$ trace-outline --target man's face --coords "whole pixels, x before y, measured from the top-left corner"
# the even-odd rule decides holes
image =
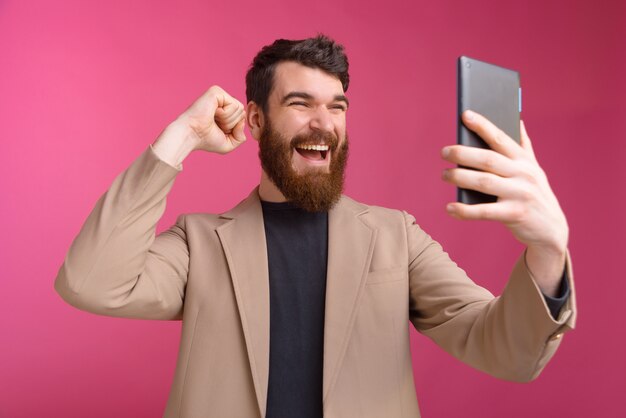
[[[346,112],[348,103],[339,80],[321,70],[307,67],[291,62],[286,62],[278,65],[275,72],[273,89],[268,101],[268,109],[263,128],[259,139],[261,164],[269,178],[289,201],[306,210],[313,211],[327,211],[338,201],[343,188],[344,173],[348,151],[348,141],[346,131]]]

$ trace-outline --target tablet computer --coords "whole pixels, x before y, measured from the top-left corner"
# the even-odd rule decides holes
[[[463,145],[484,148],[489,148],[487,144],[477,135],[462,124],[461,116],[462,112],[469,109],[480,113],[501,129],[509,136],[520,143],[520,124],[521,98],[520,77],[517,71],[505,68],[464,56],[458,57],[457,86],[458,112],[457,117],[457,143]],[[498,197],[472,190],[457,188],[457,201],[470,204],[496,202]]]

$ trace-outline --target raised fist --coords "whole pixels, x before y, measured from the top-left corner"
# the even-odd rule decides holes
[[[230,152],[247,140],[244,133],[245,117],[244,105],[218,86],[212,86],[189,107],[178,119],[190,128],[193,140],[197,142],[194,148],[216,153],[223,154]]]

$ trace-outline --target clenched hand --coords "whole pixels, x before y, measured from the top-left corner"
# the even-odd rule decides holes
[[[229,153],[246,141],[244,132],[245,120],[245,112],[243,104],[231,96],[219,86],[212,86],[173,122],[163,131],[152,147],[154,151],[162,160],[175,167],[179,167],[188,154],[195,150],[202,150],[222,154]]]

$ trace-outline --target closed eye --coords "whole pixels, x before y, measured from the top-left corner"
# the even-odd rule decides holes
[[[308,107],[308,103],[301,101],[297,101],[295,102],[291,102],[287,105],[290,106],[303,106]]]

